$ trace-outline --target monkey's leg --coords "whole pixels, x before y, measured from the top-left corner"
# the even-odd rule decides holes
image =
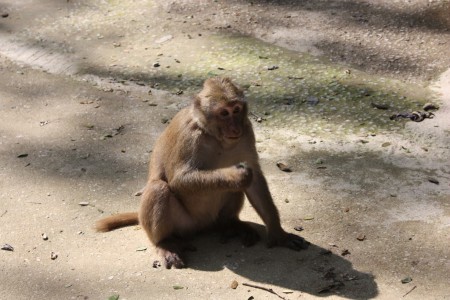
[[[175,238],[175,234],[179,234],[185,231],[194,229],[195,223],[176,197],[169,189],[168,184],[164,181],[160,180],[149,182],[146,187],[142,199],[139,215],[140,224],[143,227],[152,243],[156,246],[157,252],[163,258],[166,268],[183,268],[185,264],[182,258],[182,252],[186,245],[179,239]]]
[[[247,223],[240,220],[239,217],[239,212],[241,211],[244,201],[244,193],[231,193],[227,198],[226,203],[220,212],[219,217],[217,221],[217,227],[221,234],[221,242],[227,242],[231,238],[239,236],[243,245],[247,247],[252,246],[257,243],[260,239],[258,232],[251,226]]]

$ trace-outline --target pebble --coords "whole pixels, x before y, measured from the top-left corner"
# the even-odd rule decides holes
[[[14,251],[14,248],[12,246],[8,244],[4,244],[3,246],[2,244],[1,250],[10,251]]]
[[[166,35],[160,38],[155,41],[156,44],[161,44],[171,40],[172,38],[173,40],[173,36],[171,35]]]
[[[236,289],[238,286],[238,282],[235,280],[233,280],[230,285],[230,286],[232,289]]]

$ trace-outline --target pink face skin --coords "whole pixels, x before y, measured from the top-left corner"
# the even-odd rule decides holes
[[[238,141],[243,134],[242,125],[244,114],[244,104],[241,102],[235,101],[229,103],[225,106],[223,106],[216,112],[217,118],[219,121],[219,126],[223,135],[226,140]]]

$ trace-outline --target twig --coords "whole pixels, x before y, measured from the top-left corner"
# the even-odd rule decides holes
[[[242,285],[254,288],[260,289],[268,292],[277,296],[281,299],[285,300],[287,299],[283,297],[278,294],[270,288],[267,288],[263,287],[250,284],[246,283],[242,283]]]
[[[262,122],[260,121],[266,120],[266,119],[260,116],[253,112],[250,112],[250,114],[254,117],[257,122]]]
[[[251,111],[250,114],[256,118],[262,118],[260,116],[255,113]]]
[[[3,217],[8,211],[9,210],[5,210],[0,216],[1,217]]]
[[[408,295],[410,293],[415,289],[416,289],[417,286],[412,287],[405,295],[404,293],[403,297],[404,297]]]

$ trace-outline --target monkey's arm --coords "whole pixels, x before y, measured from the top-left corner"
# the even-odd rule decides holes
[[[309,243],[299,236],[286,232],[282,229],[278,211],[274,203],[264,176],[262,172],[259,168],[253,169],[253,179],[251,184],[245,191],[246,195],[250,202],[264,222],[267,228],[268,238],[268,247],[277,246],[281,246],[290,248],[296,250],[306,249],[308,247]]]
[[[173,191],[181,193],[192,192],[197,192],[203,190],[242,190],[249,185],[252,179],[252,171],[244,163],[229,167],[210,170],[203,170],[187,168],[182,168],[174,174],[173,178],[169,182],[169,186]]]

